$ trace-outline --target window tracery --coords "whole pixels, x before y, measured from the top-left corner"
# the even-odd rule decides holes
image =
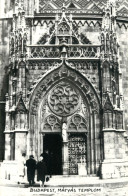
[[[47,117],[46,118],[44,121],[43,131],[50,132],[48,131],[60,132],[61,130],[61,124],[59,120],[56,116],[52,115],[50,115]]]
[[[61,33],[63,35],[68,34],[69,36],[70,32],[70,27],[64,22],[60,24],[58,28],[58,32],[61,36]]]
[[[70,86],[71,85],[65,82],[62,82],[54,88],[51,92],[49,98],[49,105],[51,110],[55,113],[60,116],[66,116],[70,115],[75,112],[78,108],[80,101],[80,97],[78,92]]]
[[[77,114],[73,116],[70,121],[68,127],[68,132],[77,132],[78,131],[83,132],[87,132],[87,120],[85,119],[81,116]]]

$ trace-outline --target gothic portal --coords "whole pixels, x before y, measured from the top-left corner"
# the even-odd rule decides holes
[[[32,153],[37,161],[42,152],[48,151],[52,165],[51,172],[52,175],[74,175],[97,176],[104,178],[114,178],[128,176],[127,147],[127,135],[124,126],[124,115],[121,66],[119,59],[120,51],[118,39],[117,24],[120,21],[125,21],[122,19],[118,20],[116,16],[120,17],[119,5],[114,1],[96,1],[96,4],[92,1],[65,1],[65,5],[60,1],[44,1],[40,0],[36,1],[11,1],[12,10],[13,12],[10,24],[9,47],[9,63],[8,67],[9,83],[9,89],[6,95],[6,118],[4,136],[5,134],[5,157],[3,162],[3,166],[6,174],[14,177],[12,170],[25,153],[27,158]],[[27,5],[31,6],[28,9]]]

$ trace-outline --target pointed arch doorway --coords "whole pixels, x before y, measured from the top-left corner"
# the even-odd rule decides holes
[[[54,134],[60,134],[63,139],[61,148],[60,146],[62,155],[60,171],[59,173],[56,173],[56,170],[53,172],[57,174],[61,173],[61,168],[63,169],[62,174],[67,175],[71,174],[72,175],[69,171],[69,164],[73,161],[69,159],[69,151],[68,147],[69,139],[68,135],[70,134],[72,135],[75,131],[75,134],[87,134],[87,139],[83,142],[86,143],[85,150],[87,150],[85,157],[84,168],[87,164],[87,175],[96,175],[99,169],[100,157],[100,140],[99,136],[100,130],[99,124],[100,125],[99,113],[97,111],[99,107],[97,97],[94,90],[90,84],[85,81],[81,78],[76,78],[75,83],[72,82],[72,77],[74,77],[74,72],[71,74],[68,71],[68,78],[62,78],[63,74],[64,73],[64,77],[67,72],[62,72],[61,75],[61,79],[57,82],[58,81],[53,82],[52,80],[52,85],[47,87],[47,91],[43,85],[45,80],[42,80],[40,89],[42,93],[42,95],[38,102],[33,98],[33,99],[37,105],[36,110],[32,110],[34,116],[34,121],[31,120],[31,130],[34,129],[35,137],[34,139],[31,131],[31,138],[33,138],[33,142],[37,141],[38,145],[38,149],[37,150],[39,153],[44,151],[48,146],[42,142],[50,144]],[[33,145],[30,146],[33,151],[36,150]],[[43,139],[44,135],[48,135],[52,135],[45,138],[47,139]],[[33,125],[37,124],[34,122],[38,122],[38,127]],[[76,175],[80,173],[78,171],[74,173]],[[40,137],[40,134],[43,134],[43,137]],[[55,144],[53,141],[53,147]],[[80,86],[81,82],[83,84]],[[45,89],[45,91],[41,90]],[[67,119],[64,121],[63,119]],[[36,89],[35,94],[36,96]],[[71,78],[69,76],[71,75]],[[78,162],[77,165],[78,168]]]

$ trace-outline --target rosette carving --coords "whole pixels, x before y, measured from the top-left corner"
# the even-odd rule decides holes
[[[70,115],[76,111],[78,109],[80,101],[80,97],[78,92],[74,89],[72,87],[70,84],[63,82],[59,83],[51,92],[49,96],[49,106],[52,111],[56,114],[60,116],[66,116]]]

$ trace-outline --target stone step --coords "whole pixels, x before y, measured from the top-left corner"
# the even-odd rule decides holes
[[[48,182],[45,182],[45,184],[51,186],[55,186],[60,185],[58,186],[68,185],[72,185],[70,184],[74,185],[79,184],[77,185],[82,184],[80,185],[87,183],[91,183],[93,184],[97,182],[98,184],[99,182],[99,177],[95,177],[81,176],[73,176],[69,175],[71,176],[52,176],[51,179],[50,177]]]

